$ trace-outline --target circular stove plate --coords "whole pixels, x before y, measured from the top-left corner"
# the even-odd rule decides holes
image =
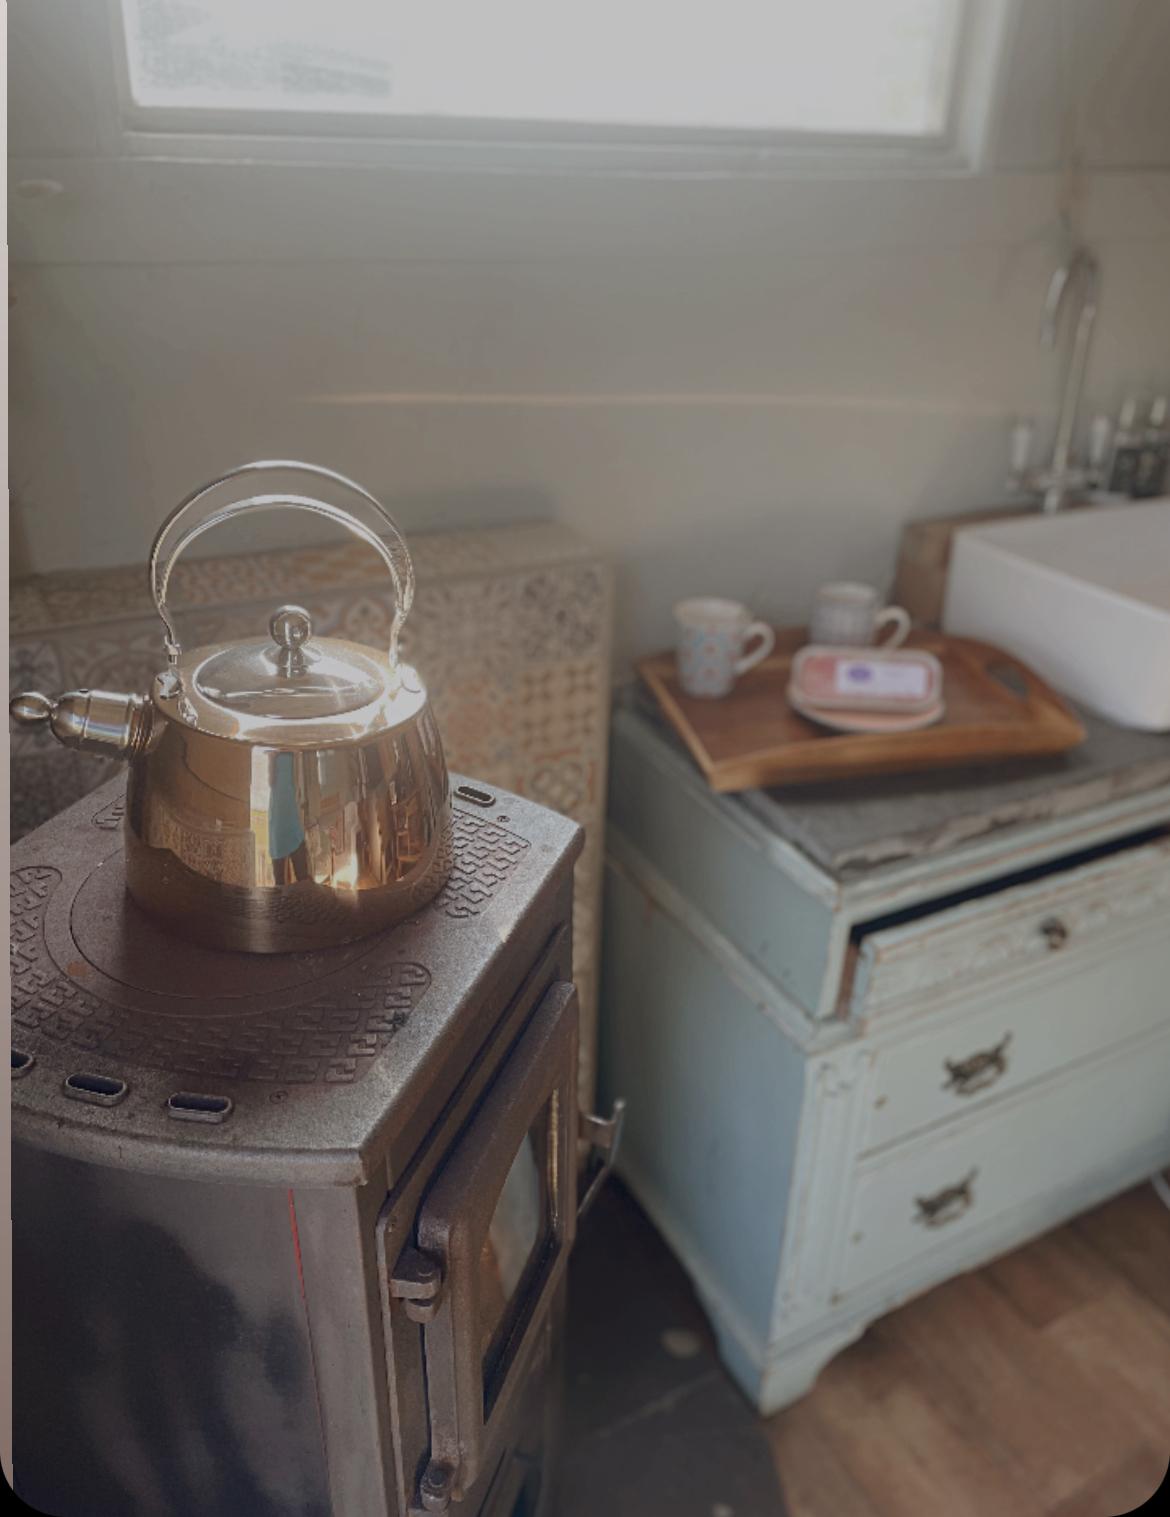
[[[86,962],[112,982],[182,1003],[175,1008],[190,1015],[192,1003],[211,1004],[285,991],[303,994],[314,982],[343,970],[371,951],[373,941],[365,939],[328,950],[275,955],[213,950],[192,945],[170,933],[140,909],[126,893],[124,854],[120,850],[96,865],[77,889],[69,915],[70,936]]]

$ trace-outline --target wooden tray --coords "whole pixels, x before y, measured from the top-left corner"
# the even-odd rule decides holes
[[[912,771],[1061,753],[1083,741],[1085,730],[1065,702],[1021,662],[989,644],[932,632],[913,632],[905,644],[934,653],[943,664],[945,715],[935,726],[900,734],[835,734],[805,719],[788,706],[786,692],[793,653],[806,641],[805,628],[778,630],[775,652],[740,680],[732,694],[719,700],[686,696],[678,684],[673,651],[640,660],[636,668],[715,791],[721,792]]]

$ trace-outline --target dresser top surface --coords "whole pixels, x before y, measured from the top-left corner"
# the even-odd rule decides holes
[[[1127,730],[1080,710],[1087,735],[1081,746],[1053,759],[1015,761],[901,776],[871,777],[855,781],[747,791],[719,801],[746,810],[773,834],[792,844],[829,875],[840,880],[854,879],[881,869],[945,854],[1015,828],[1065,821],[1127,799],[1164,793],[1170,810],[1170,735]],[[644,692],[636,689],[622,701],[682,755],[683,750]]]

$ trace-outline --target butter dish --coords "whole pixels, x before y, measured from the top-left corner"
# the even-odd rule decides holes
[[[928,714],[941,705],[943,690],[943,669],[937,657],[922,649],[887,650],[873,647],[850,647],[810,644],[797,651],[792,662],[788,692],[791,703],[806,716],[811,711],[894,714],[908,717]]]
[[[787,699],[795,712],[809,720],[831,731],[846,734],[892,734],[916,732],[940,721],[945,713],[945,704],[941,699],[924,710],[909,712],[894,712],[883,710],[831,709],[804,703],[790,688]]]

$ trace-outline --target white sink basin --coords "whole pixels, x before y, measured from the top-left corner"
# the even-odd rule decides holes
[[[1170,730],[1170,497],[1122,506],[1089,507],[965,529],[955,537],[943,617],[945,631],[981,638],[1016,654],[1059,690],[1122,725],[1158,731]]]

